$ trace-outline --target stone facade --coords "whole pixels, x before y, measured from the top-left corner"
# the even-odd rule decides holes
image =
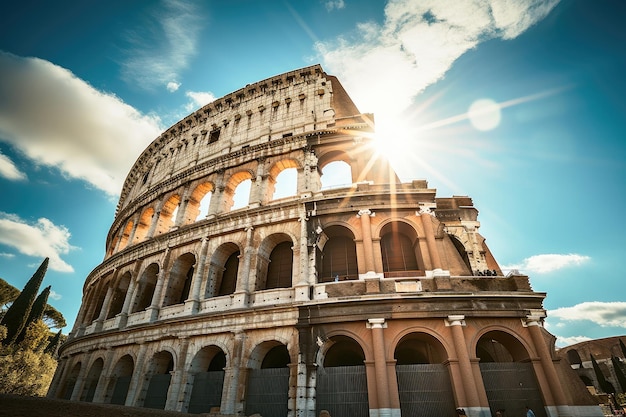
[[[469,197],[438,197],[424,180],[402,183],[373,147],[373,115],[360,113],[336,78],[325,73],[320,66],[311,66],[249,85],[204,107],[169,128],[143,152],[127,176],[106,244],[106,259],[86,278],[82,305],[68,341],[60,350],[60,364],[48,395],[54,397],[206,414],[314,417],[326,410],[333,416],[449,416],[462,407],[468,416],[489,416],[501,407],[511,416],[523,413],[523,404],[531,404],[538,416],[599,415],[599,408],[573,402],[559,379],[553,338],[543,327],[545,294],[533,291],[526,276],[515,274],[504,276],[479,231],[478,212]],[[324,187],[323,169],[342,160],[351,170],[344,186]],[[288,197],[275,198],[284,170],[298,178]],[[245,183],[250,185],[246,203],[238,207],[236,202]],[[507,381],[524,373],[524,379],[504,388]]]

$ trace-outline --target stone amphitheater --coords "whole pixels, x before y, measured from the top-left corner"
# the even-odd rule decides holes
[[[374,116],[360,113],[337,78],[315,65],[250,84],[197,110],[162,133],[141,154],[127,176],[107,239],[105,259],[86,277],[81,308],[70,336],[59,352],[60,363],[48,394],[50,398],[228,416],[311,417],[327,413],[334,417],[422,416],[449,417],[462,411],[468,416],[523,415],[528,404],[538,416],[602,416],[576,384],[565,383],[567,369],[554,356],[554,337],[543,328],[545,293],[535,292],[524,274],[504,275],[479,232],[478,211],[469,197],[439,197],[424,179],[403,183],[374,148]],[[344,167],[345,178],[328,187],[324,173],[332,167]]]

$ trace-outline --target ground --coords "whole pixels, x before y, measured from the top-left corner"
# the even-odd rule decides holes
[[[47,398],[19,396],[0,394],[0,417],[75,417],[166,417],[198,416],[198,414],[190,414],[168,411],[147,409],[106,404],[96,404]]]

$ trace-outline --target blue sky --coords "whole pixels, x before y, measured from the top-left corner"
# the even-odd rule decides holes
[[[329,74],[337,75],[362,112],[374,112],[381,144],[403,180],[427,179],[439,196],[470,195],[480,212],[481,231],[503,270],[517,269],[529,275],[535,291],[546,292],[547,327],[563,346],[587,339],[626,334],[626,300],[621,262],[626,255],[626,223],[621,219],[626,202],[626,30],[626,3],[621,1],[495,0],[474,3],[452,0],[170,1],[68,1],[60,3],[27,0],[0,6],[0,273],[0,277],[21,289],[46,255],[52,259],[44,284],[53,286],[50,302],[66,316],[70,330],[80,306],[84,279],[103,259],[105,242],[123,180],[139,153],[164,129],[205,104],[255,81],[319,62]]]

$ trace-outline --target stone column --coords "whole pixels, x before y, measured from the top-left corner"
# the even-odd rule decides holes
[[[159,222],[160,215],[162,208],[165,203],[162,199],[157,204],[152,217],[150,226],[145,239],[149,239],[153,237]]]
[[[139,406],[142,404],[137,404],[141,391],[145,382],[143,381],[146,370],[144,369],[147,350],[147,345],[141,343],[139,350],[130,383],[125,403],[126,406]]]
[[[253,243],[254,233],[253,235],[254,229],[251,225],[246,228],[246,245],[243,251],[242,263],[238,271],[238,275],[237,279],[234,303],[242,307],[247,305],[249,293],[250,293],[250,277],[255,275],[252,270],[251,272],[252,258],[254,256],[255,250]]]
[[[452,315],[447,318],[445,325],[449,327],[451,332],[456,354],[458,361],[458,365],[466,402],[457,404],[458,407],[465,408],[469,415],[480,413],[480,402],[473,374],[472,365],[470,360],[467,346],[463,332],[463,326],[465,326],[465,316],[461,315]],[[461,401],[461,397],[456,400]]]
[[[361,221],[361,225],[363,240],[363,248],[365,257],[365,261],[366,273],[375,273],[374,257],[373,250],[373,244],[371,231],[371,227],[370,216],[372,217],[376,215],[368,209],[363,209],[358,212],[357,217],[359,217]]]
[[[300,215],[298,220],[300,224],[300,233],[298,245],[298,250],[293,252],[295,258],[297,253],[297,265],[293,265],[297,275],[292,279],[295,290],[295,301],[308,301],[310,297],[309,294],[309,288],[310,282],[308,258],[308,219],[304,205],[300,205]]]
[[[85,354],[81,359],[81,367],[75,384],[74,385],[70,400],[77,401],[81,400],[85,382],[85,379],[87,375],[89,370],[87,365],[92,354]]]
[[[95,403],[104,403],[106,398],[107,390],[108,386],[111,381],[111,373],[114,366],[113,359],[115,355],[115,350],[109,347],[107,350],[106,356],[100,376],[98,381],[96,390],[94,394],[93,401]]]
[[[103,301],[98,318],[96,320],[95,331],[97,332],[102,330],[104,320],[106,319],[106,314],[108,310],[111,299],[115,290],[114,286],[110,285],[107,290],[104,301]],[[109,282],[114,283],[117,275],[117,268],[114,273],[114,278]]]
[[[232,350],[232,359],[225,369],[224,387],[221,405],[221,413],[227,415],[236,415],[240,408],[240,386],[246,381],[240,381],[242,367],[244,366],[243,361],[243,355],[246,336],[243,331],[237,331],[232,338],[233,343]]]
[[[167,269],[169,265],[170,249],[168,246],[165,251],[161,270],[160,268],[159,274],[152,299],[151,304],[146,310],[150,310],[150,321],[155,321],[158,317],[159,312],[162,304],[162,297],[163,287],[165,282],[167,278]]]
[[[547,380],[547,387],[542,385],[542,389],[549,389],[552,395],[555,404],[545,404],[549,415],[567,416],[571,415],[566,398],[553,362],[551,353],[542,335],[540,319],[544,316],[530,315],[526,319],[526,325],[529,331],[536,352],[538,353],[543,371]],[[556,406],[556,410],[549,406]]]
[[[203,279],[209,238],[207,237],[202,238],[201,247],[199,253],[199,257],[192,280],[190,293],[188,298],[185,302],[185,310],[193,314],[197,313],[199,311],[200,293],[201,286]]]
[[[129,236],[127,246],[129,246],[133,244],[134,237],[140,221],[140,217],[139,215],[135,215],[134,217],[133,215],[133,227]]]
[[[374,357],[374,364],[376,380],[376,388],[378,403],[378,417],[390,417],[392,413],[390,403],[389,386],[385,349],[384,334],[383,329],[386,325],[384,318],[368,319],[368,326],[372,331],[372,337]]]
[[[140,258],[139,260],[135,261],[135,265],[131,278],[122,309],[120,316],[119,328],[121,329],[125,327],[126,325],[131,303],[132,303],[139,278],[139,273],[142,262]]]
[[[442,270],[442,265],[441,260],[439,255],[436,243],[434,232],[432,226],[432,218],[434,214],[432,210],[433,207],[424,205],[418,213],[422,222],[423,227],[425,235],[430,258],[432,264],[431,267],[434,270]]]
[[[170,387],[168,393],[168,397],[165,408],[167,410],[181,411],[182,409],[184,397],[184,386],[182,383],[185,374],[186,366],[187,353],[189,345],[189,338],[181,337],[178,342],[180,349],[178,355],[178,360],[172,376]]]

